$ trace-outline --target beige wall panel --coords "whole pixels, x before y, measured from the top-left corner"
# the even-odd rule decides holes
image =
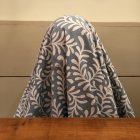
[[[7,77],[3,78],[5,77],[0,77],[0,117],[12,117],[15,112],[17,108],[17,106],[25,88],[27,84],[29,78],[24,78],[16,77],[18,78],[13,77],[9,78]]]
[[[97,27],[96,29],[99,36],[109,56],[119,75],[127,76],[136,75],[140,75],[140,27]]]
[[[50,22],[10,22],[6,21],[8,22],[0,22],[0,63],[1,65],[0,70],[0,74],[1,76],[14,75],[30,75],[33,68],[38,55],[39,50],[41,42],[46,31],[46,30],[50,24]],[[95,23],[95,27],[111,59],[119,75],[140,75],[140,23],[125,23],[115,23]]]
[[[0,81],[0,90],[1,88],[0,95],[0,117],[12,117],[15,112],[20,99],[27,84],[29,79],[28,77],[26,78],[15,77],[7,78],[9,77],[3,78],[1,76]],[[128,78],[120,78],[121,81],[123,85],[124,86],[130,100],[133,106],[136,116],[136,117],[140,117],[140,96],[139,91],[140,93],[140,87],[139,85],[140,81],[140,77],[138,78],[130,78],[126,77]]]
[[[136,117],[140,117],[140,77],[121,77],[119,78],[129,98],[133,107]]]
[[[0,25],[0,62],[1,66],[0,71],[0,75],[30,75],[31,72],[38,54],[39,49],[41,45],[40,45],[46,30],[48,27],[48,23],[45,23],[43,27],[42,24],[38,24],[30,23],[29,24],[25,22],[14,22],[11,24],[8,23],[10,22],[2,22]]]

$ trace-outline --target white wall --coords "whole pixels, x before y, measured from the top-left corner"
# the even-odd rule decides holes
[[[99,22],[140,22],[140,0],[0,0],[0,20],[17,20],[42,21],[51,21],[62,15],[67,14],[77,14],[82,16],[86,18],[90,21]]]

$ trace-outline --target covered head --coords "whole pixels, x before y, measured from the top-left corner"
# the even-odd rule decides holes
[[[44,37],[39,53],[38,58],[30,78],[27,86],[20,101],[19,105],[15,114],[15,117],[134,117],[134,113],[129,100],[120,82],[112,64],[97,34],[93,26],[87,21],[83,18],[79,16],[62,16],[53,22],[48,29]]]

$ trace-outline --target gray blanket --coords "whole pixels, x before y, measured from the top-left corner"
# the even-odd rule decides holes
[[[134,113],[129,100],[120,82],[112,64],[93,26],[83,18],[79,16],[64,16],[59,18],[51,24],[45,35],[41,46],[36,64],[34,69],[32,73],[27,86],[22,96],[18,107],[14,117],[118,117],[134,117]]]

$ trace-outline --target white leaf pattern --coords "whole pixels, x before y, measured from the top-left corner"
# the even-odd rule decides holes
[[[27,86],[22,96],[18,107],[14,117],[134,117],[134,113],[129,100],[119,80],[112,64],[93,26],[83,18],[79,16],[63,16],[53,22],[47,31],[42,42],[37,61],[34,69],[32,73]]]

